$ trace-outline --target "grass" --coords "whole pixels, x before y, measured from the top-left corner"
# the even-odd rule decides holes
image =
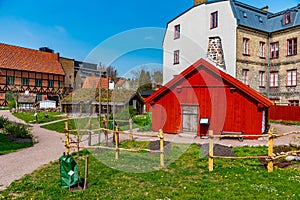
[[[39,112],[37,113],[38,123],[40,124],[57,120],[65,118],[61,116],[58,116],[62,113],[60,112],[47,112],[48,116],[47,118],[44,114],[44,112]],[[14,116],[25,121],[27,123],[32,123],[32,124],[36,123],[36,117],[33,115],[36,113],[32,112],[26,112],[22,113],[13,113]]]
[[[295,125],[300,126],[300,122],[291,121],[285,120],[269,120],[269,123],[274,123],[286,125]]]
[[[84,191],[70,191],[60,188],[59,167],[59,162],[53,162],[26,176],[20,180],[15,181],[5,190],[1,192],[0,197],[10,199],[68,199],[72,200],[79,199],[300,199],[300,179],[299,170],[291,169],[275,169],[273,173],[268,173],[266,169],[261,167],[259,162],[255,159],[245,160],[215,159],[213,172],[208,172],[208,165],[207,158],[199,158],[199,147],[196,145],[191,145],[185,153],[173,163],[169,165],[164,169],[157,170],[144,173],[132,173],[116,170],[104,164],[103,160],[99,161],[94,154],[90,154],[89,173],[89,187]],[[245,154],[250,155],[258,153],[265,153],[265,147],[245,147],[234,149],[235,153],[241,156]],[[110,157],[111,162],[116,164],[121,163],[125,156],[130,160],[130,156],[123,153],[122,150],[119,161],[114,160],[114,156]],[[79,159],[79,169],[83,175],[84,170],[84,160],[81,156]],[[145,153],[133,153],[131,159],[141,154],[148,155]],[[125,145],[145,146],[145,144],[128,144]],[[153,159],[153,163],[159,165],[158,161]]]
[[[46,129],[55,131],[61,133],[65,133],[65,122],[68,122],[68,126],[69,130],[85,130],[89,129],[89,121],[91,118],[92,128],[93,129],[98,129],[98,119],[99,118],[95,117],[90,118],[89,117],[85,118],[69,119],[68,119],[50,124],[42,125],[41,127]],[[89,132],[85,131],[81,131],[80,134],[86,134]],[[77,134],[77,132],[71,132],[71,134]],[[102,127],[104,126],[102,125],[101,125]]]
[[[10,142],[9,140],[9,136],[5,134],[0,134],[0,155],[8,154],[9,153],[25,148],[33,146],[33,143],[31,142]]]

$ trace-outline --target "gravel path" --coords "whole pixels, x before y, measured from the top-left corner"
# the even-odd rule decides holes
[[[38,139],[38,143],[32,147],[15,152],[0,156],[0,191],[5,189],[12,181],[22,178],[26,174],[32,173],[32,172],[40,167],[40,166],[56,160],[61,156],[64,151],[64,145],[63,143],[64,135],[59,133],[40,128],[40,125],[33,125],[32,134]],[[10,121],[15,121],[24,123],[25,122],[15,117],[8,111],[0,111],[0,115],[3,115],[9,118]]]
[[[12,153],[0,156],[0,191],[5,189],[9,184],[15,180],[21,179],[26,174],[31,173],[43,165],[53,161],[58,160],[64,151],[64,135],[56,132],[40,128],[40,125],[33,125],[32,130],[32,134],[40,141],[32,147]],[[218,144],[235,147],[249,145],[247,146],[267,145],[267,138],[263,140],[245,140],[241,142],[236,139],[221,139],[223,140],[216,139],[214,143]],[[208,139],[204,139],[197,137],[195,138],[185,134],[180,135],[166,134],[164,136],[166,141],[203,144],[208,143]],[[300,126],[288,126],[277,124],[272,124],[272,128],[276,129],[277,133],[284,133],[292,131],[300,131]],[[293,138],[293,134],[285,137],[275,138],[275,145],[288,145]],[[6,116],[10,121],[14,121],[24,123],[23,121],[15,117],[8,111],[0,111],[0,115]],[[137,137],[133,138],[137,140],[156,140],[159,138]],[[96,134],[92,141],[97,141],[97,138]],[[128,139],[128,136],[123,135],[124,139]],[[104,141],[104,138],[100,139]]]

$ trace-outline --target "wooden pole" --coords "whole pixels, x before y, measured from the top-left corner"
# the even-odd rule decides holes
[[[66,136],[65,141],[66,153],[68,156],[70,148],[69,145],[70,147],[69,142],[69,133],[68,126],[68,122],[65,122],[65,133],[66,131],[65,136]]]
[[[101,126],[101,119],[98,124],[98,144],[101,145],[101,128],[100,130]],[[101,117],[100,116],[100,118],[101,118]]]
[[[268,133],[268,154],[269,158],[267,167],[268,171],[269,172],[273,172],[273,158],[272,160],[273,154],[273,149],[274,143],[273,130],[270,129]]]
[[[106,129],[104,132],[106,144],[107,147],[108,145],[108,133]],[[107,129],[108,129],[108,121],[105,117],[104,119],[104,128]]]
[[[164,138],[162,129],[159,130],[160,145],[160,166],[163,167],[164,167]]]
[[[129,121],[130,131],[130,141],[134,140],[133,139],[133,132],[132,134],[133,128],[132,120],[130,117]]]
[[[83,189],[85,190],[87,186],[88,172],[89,157],[90,156],[86,155],[85,170],[85,176],[84,185]]]
[[[91,146],[91,130],[92,130],[91,117],[89,120],[89,125],[88,138],[88,146]]]
[[[119,139],[118,126],[116,126],[115,139],[116,154],[116,160],[120,159],[119,158]]]
[[[213,135],[213,131],[211,130],[209,130],[209,172],[213,171],[213,157],[214,153],[213,152],[214,143],[213,139],[214,141]]]

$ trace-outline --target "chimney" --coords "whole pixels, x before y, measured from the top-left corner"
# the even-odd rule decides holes
[[[208,0],[194,0],[194,6],[196,6],[200,4],[208,2]]]
[[[42,47],[38,49],[43,52],[54,53],[54,50],[51,49],[47,47]]]
[[[260,9],[267,12],[268,12],[268,8],[270,7],[266,6]]]

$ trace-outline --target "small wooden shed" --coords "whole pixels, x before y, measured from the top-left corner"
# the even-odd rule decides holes
[[[215,135],[219,135],[221,131],[236,132],[242,132],[247,135],[256,134],[262,134],[266,129],[268,120],[268,108],[273,105],[273,102],[231,76],[218,69],[210,63],[202,59],[200,59],[174,78],[144,101],[151,105],[150,112],[152,112],[152,130],[157,131],[160,129],[167,133],[188,133],[202,136],[207,134],[208,129],[213,130]]]

